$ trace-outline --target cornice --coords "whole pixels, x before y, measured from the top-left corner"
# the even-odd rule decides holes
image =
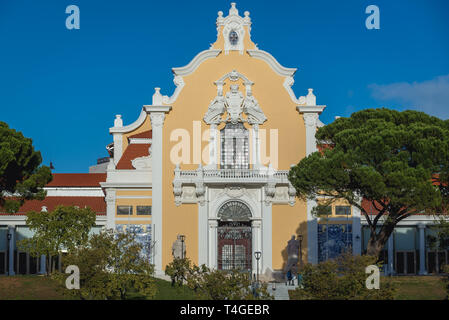
[[[204,51],[203,51],[196,55],[190,63],[183,67],[179,67],[171,69],[176,76],[187,76],[193,73],[198,67],[201,63],[208,59],[217,57],[221,52],[223,50],[217,49],[209,49]]]
[[[247,51],[250,56],[255,58],[260,59],[268,63],[273,70],[281,76],[288,77],[292,77],[298,69],[294,68],[288,68],[284,67],[269,53],[265,51],[256,49],[248,49]]]
[[[118,133],[127,133],[132,131],[136,129],[142,125],[146,119],[147,115],[147,114],[143,107],[142,109],[138,119],[133,123],[127,126],[117,127],[113,127],[109,129],[109,131],[111,134]]]

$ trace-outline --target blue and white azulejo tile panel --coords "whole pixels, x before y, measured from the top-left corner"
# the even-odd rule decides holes
[[[116,225],[116,232],[126,232],[133,233],[137,242],[142,245],[142,255],[151,260],[151,249],[152,245],[151,236],[151,225],[131,224],[123,224],[119,225]]]
[[[352,224],[318,224],[318,261],[321,262],[330,259],[336,258],[343,253],[349,250],[352,253]]]

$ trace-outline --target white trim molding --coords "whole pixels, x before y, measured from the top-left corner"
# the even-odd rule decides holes
[[[132,131],[136,129],[142,125],[146,119],[147,115],[144,109],[142,108],[141,112],[137,120],[131,124],[127,126],[115,126],[109,129],[109,131],[111,134],[116,133],[127,133]]]
[[[297,70],[297,68],[288,68],[283,66],[269,53],[265,51],[257,49],[249,49],[247,50],[246,50],[250,56],[255,58],[260,59],[268,63],[269,65],[278,75],[286,77],[293,77]]]
[[[202,51],[198,54],[192,59],[190,63],[183,67],[180,67],[172,68],[173,73],[177,76],[183,76],[181,77],[187,76],[191,74],[198,68],[201,63],[208,59],[217,57],[221,52],[223,50],[217,49],[210,49]]]

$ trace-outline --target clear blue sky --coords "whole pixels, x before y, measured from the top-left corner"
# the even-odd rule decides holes
[[[198,52],[207,49],[216,38],[215,20],[219,9],[227,15],[231,1],[157,1],[131,0],[126,1],[92,0],[0,0],[0,119],[33,139],[35,147],[42,152],[45,165],[52,161],[57,172],[87,172],[89,166],[95,164],[97,158],[107,156],[105,146],[113,140],[107,130],[112,126],[115,114],[122,114],[126,125],[135,121],[142,105],[151,103],[151,97],[156,86],[162,87],[162,93],[171,95],[174,88],[171,68],[186,65]],[[236,1],[241,14],[246,10],[250,11],[253,24],[252,38],[262,50],[270,52],[285,67],[297,67],[294,89],[297,95],[305,95],[308,88],[314,88],[319,103],[328,105],[321,118],[324,123],[332,122],[336,115],[347,116],[360,109],[383,106],[400,110],[411,109],[422,110],[445,119],[449,118],[449,0],[358,0],[348,1],[300,0],[254,1]],[[72,4],[78,5],[81,12],[81,30],[69,30],[65,28],[66,7]],[[372,3],[380,8],[380,30],[366,30],[365,25],[365,8]]]

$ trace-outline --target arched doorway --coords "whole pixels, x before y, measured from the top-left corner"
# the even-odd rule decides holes
[[[251,212],[248,206],[242,202],[238,201],[230,201],[221,206],[217,215],[219,219],[217,232],[218,242],[218,270],[228,270],[237,269],[250,271],[252,268],[252,233],[250,217],[251,217]]]

